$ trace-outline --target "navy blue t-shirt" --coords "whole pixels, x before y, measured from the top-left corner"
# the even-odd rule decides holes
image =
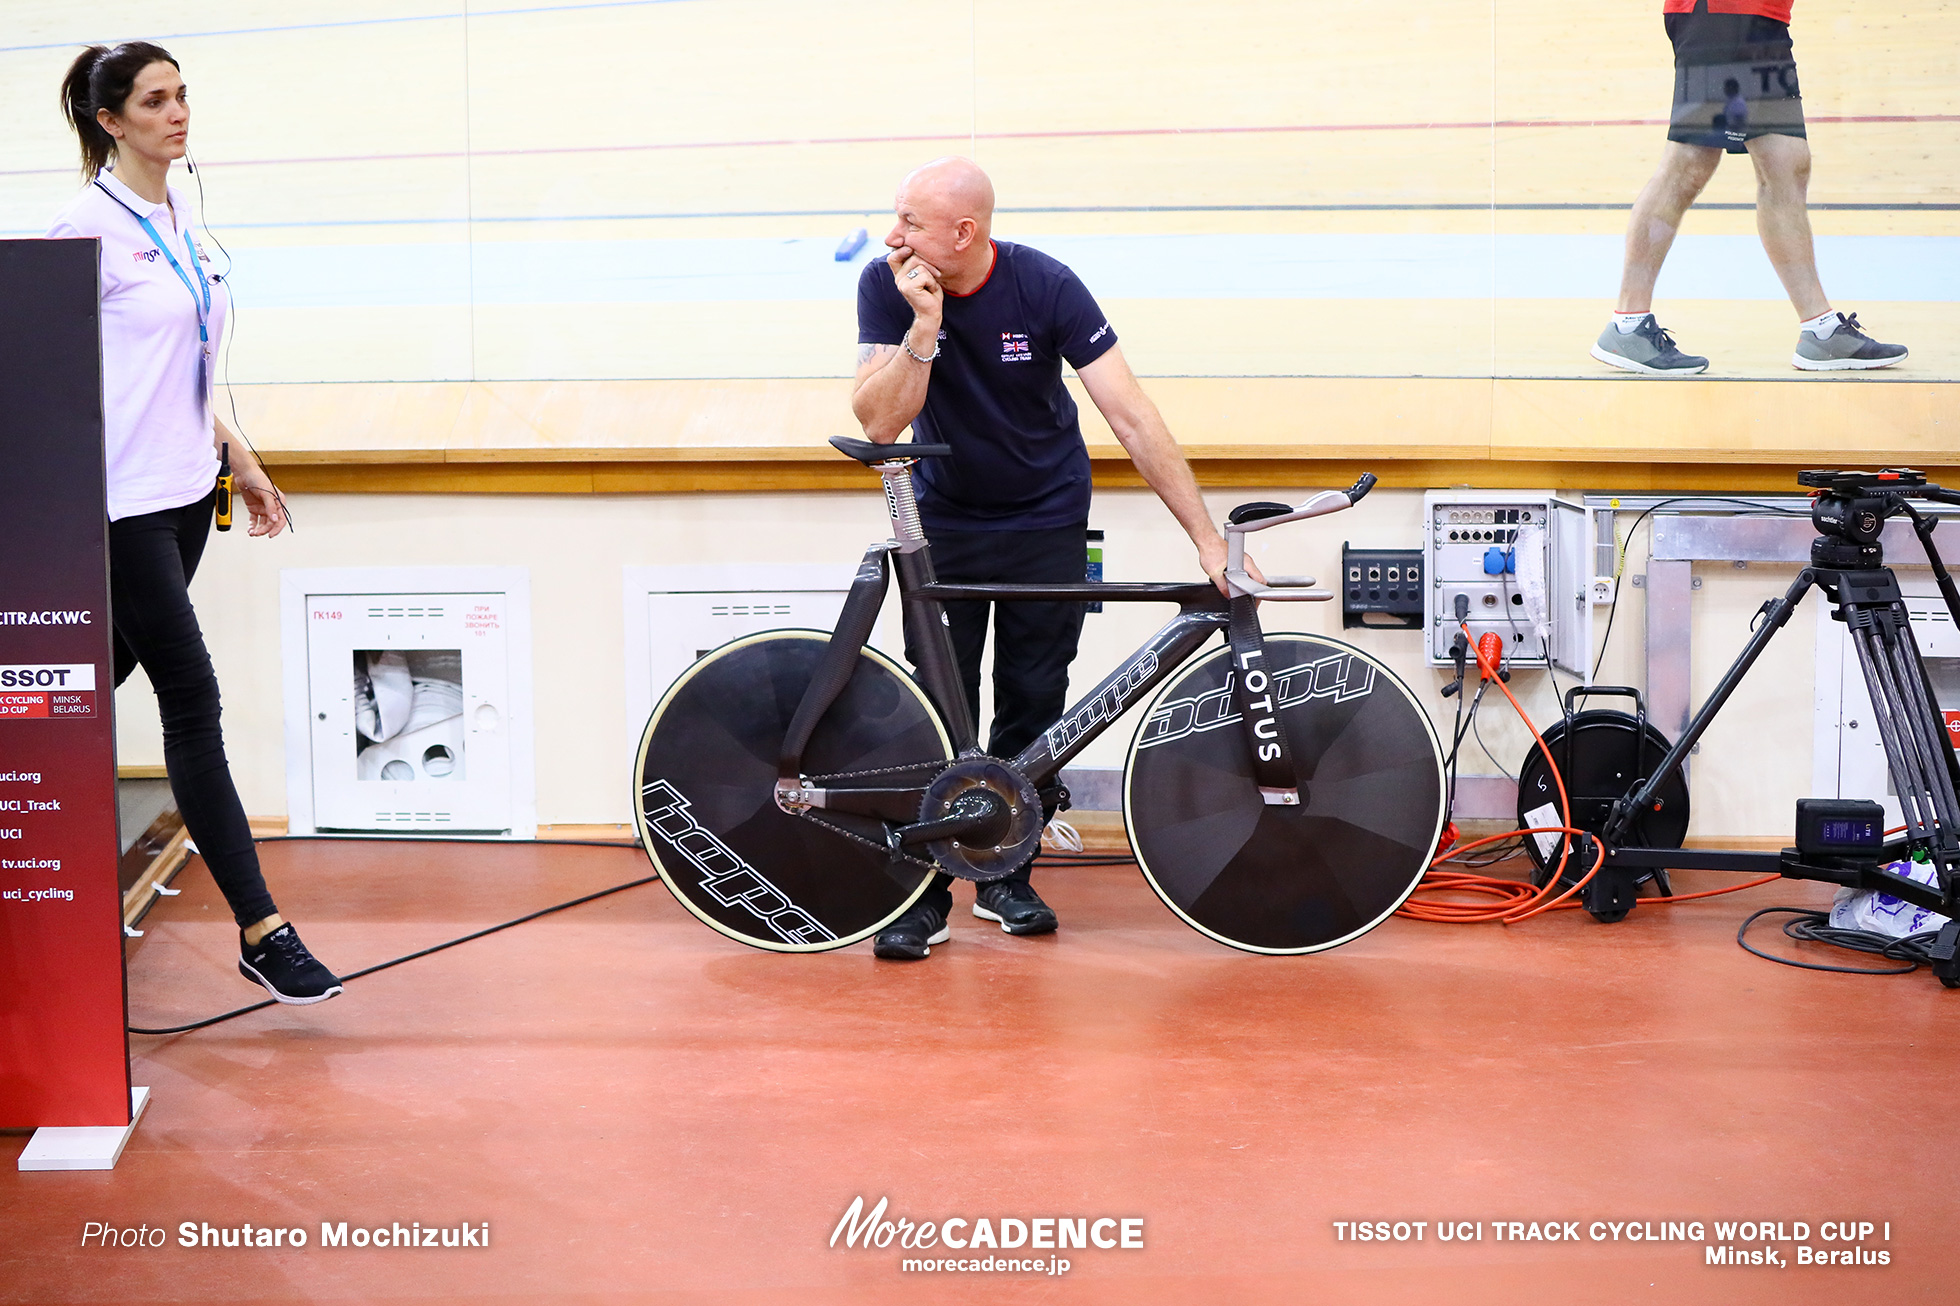
[[[928,530],[1029,530],[1071,526],[1087,520],[1091,489],[1090,463],[1079,427],[1077,406],[1061,380],[1063,360],[1080,370],[1116,344],[1116,335],[1084,284],[1067,266],[1032,248],[996,241],[994,265],[987,280],[969,295],[944,295],[939,359],[933,363],[924,407],[912,424],[917,441],[951,445],[951,458],[921,460],[914,468],[922,519]],[[875,259],[864,268],[858,286],[859,343],[900,345],[915,317],[883,259]]]

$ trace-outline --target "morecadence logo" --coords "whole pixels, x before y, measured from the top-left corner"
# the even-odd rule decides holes
[[[889,1198],[883,1197],[867,1210],[865,1198],[858,1194],[845,1211],[830,1236],[829,1246],[868,1250],[896,1248],[907,1251],[950,1250],[963,1256],[902,1259],[898,1268],[904,1272],[990,1272],[1067,1274],[1072,1262],[1059,1256],[1003,1257],[999,1252],[1136,1251],[1145,1249],[1143,1216],[1083,1215],[958,1215],[922,1220],[891,1214]]]

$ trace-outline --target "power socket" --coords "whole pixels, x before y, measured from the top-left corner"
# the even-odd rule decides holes
[[[1610,576],[1595,576],[1590,583],[1589,594],[1591,603],[1595,605],[1604,605],[1613,603],[1617,589],[1617,578]]]

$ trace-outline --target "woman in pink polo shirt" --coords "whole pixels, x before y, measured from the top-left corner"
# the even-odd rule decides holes
[[[219,687],[187,592],[213,522],[219,443],[226,443],[252,536],[276,536],[285,526],[283,504],[255,458],[210,410],[211,376],[228,309],[228,291],[191,233],[191,207],[167,181],[172,163],[186,154],[189,114],[186,89],[176,60],[158,45],[134,41],[113,48],[89,47],[75,60],[62,84],[62,106],[80,141],[85,186],[51,225],[50,238],[99,238],[110,576],[116,682],[143,665],[158,695],[168,776],[186,825],[241,927],[239,971],[284,1003],[316,1003],[342,992],[339,980],[310,954],[292,926],[282,919],[266,886],[222,744]]]

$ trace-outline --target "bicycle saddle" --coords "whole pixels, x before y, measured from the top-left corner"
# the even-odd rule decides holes
[[[1260,501],[1239,505],[1230,512],[1228,520],[1231,524],[1238,525],[1292,512],[1293,508],[1286,504],[1267,501]]]
[[[951,447],[943,444],[932,445],[912,443],[883,444],[839,436],[830,438],[829,443],[841,452],[869,466],[898,459],[951,456]]]

